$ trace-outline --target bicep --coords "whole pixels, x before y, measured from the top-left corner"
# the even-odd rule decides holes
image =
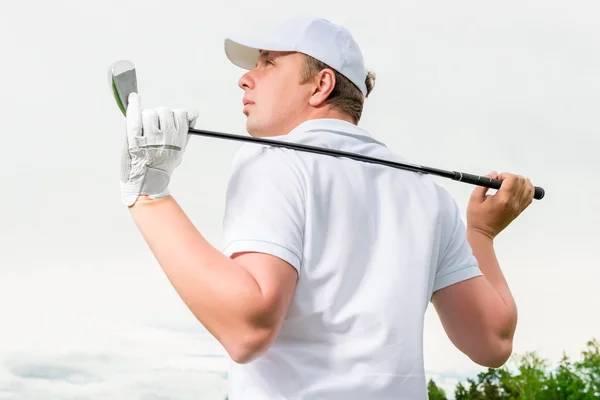
[[[431,300],[443,326],[452,341],[462,342],[469,339],[479,337],[482,332],[480,331],[482,324],[487,317],[489,311],[496,302],[493,289],[487,280],[482,276],[472,278],[462,281],[443,288],[434,292]]]
[[[240,252],[232,255],[231,258],[235,260],[240,267],[245,269],[251,274],[258,284],[262,293],[262,298],[263,302],[258,313],[256,324],[262,327],[267,327],[273,330],[276,335],[282,324],[294,293],[298,276],[297,270],[287,262],[275,256],[268,254],[256,252]]]
[[[504,343],[501,331],[506,325],[505,321],[510,317],[508,308],[499,294],[483,276],[479,276],[456,283],[434,292],[432,299],[432,303],[438,315],[444,329],[448,337],[455,346],[473,360],[483,365],[488,363],[488,358],[495,357],[499,347]]]

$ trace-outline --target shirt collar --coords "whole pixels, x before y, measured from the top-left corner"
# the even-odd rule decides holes
[[[318,118],[305,121],[298,125],[287,134],[272,138],[279,140],[306,144],[322,142],[328,142],[331,138],[334,142],[339,141],[357,141],[365,144],[370,143],[386,147],[385,144],[377,140],[365,130],[352,123],[340,119],[326,118]]]

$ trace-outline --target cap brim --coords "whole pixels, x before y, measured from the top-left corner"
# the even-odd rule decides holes
[[[270,42],[263,40],[240,40],[227,37],[224,42],[224,48],[227,58],[235,65],[246,70],[250,70],[256,67],[261,50],[280,51],[294,51],[288,47],[281,44]]]

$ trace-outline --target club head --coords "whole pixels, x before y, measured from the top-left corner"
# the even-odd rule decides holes
[[[128,98],[131,93],[138,92],[136,72],[133,63],[127,60],[120,60],[111,65],[108,72],[109,83],[111,87],[115,99],[123,115],[126,115],[126,112],[128,104]]]

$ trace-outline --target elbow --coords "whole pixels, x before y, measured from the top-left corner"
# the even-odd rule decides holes
[[[251,362],[257,359],[262,354],[261,347],[246,343],[245,344],[241,344],[227,350],[228,354],[232,361],[238,364],[246,364]]]
[[[489,368],[501,368],[511,357],[513,350],[513,343],[512,338],[507,338],[505,339],[497,339],[489,344],[484,350],[470,356],[471,360],[481,366]]]
[[[481,366],[489,368],[500,368],[511,358],[513,351],[513,342],[516,325],[516,315],[511,313],[511,316],[505,320],[506,323],[499,325],[495,324],[487,328],[487,333],[483,335],[483,339],[472,353],[470,357],[474,362]]]
[[[274,341],[275,335],[273,330],[261,329],[254,329],[252,331],[240,336],[226,347],[226,350],[231,360],[238,364],[247,364],[257,359],[266,352]]]
[[[485,345],[482,350],[472,360],[481,366],[489,368],[501,368],[510,358],[513,352],[513,341],[518,319],[518,314],[515,307],[502,318],[495,317],[495,324],[490,324],[488,340],[484,341]],[[501,324],[498,324],[499,321],[505,321]]]

